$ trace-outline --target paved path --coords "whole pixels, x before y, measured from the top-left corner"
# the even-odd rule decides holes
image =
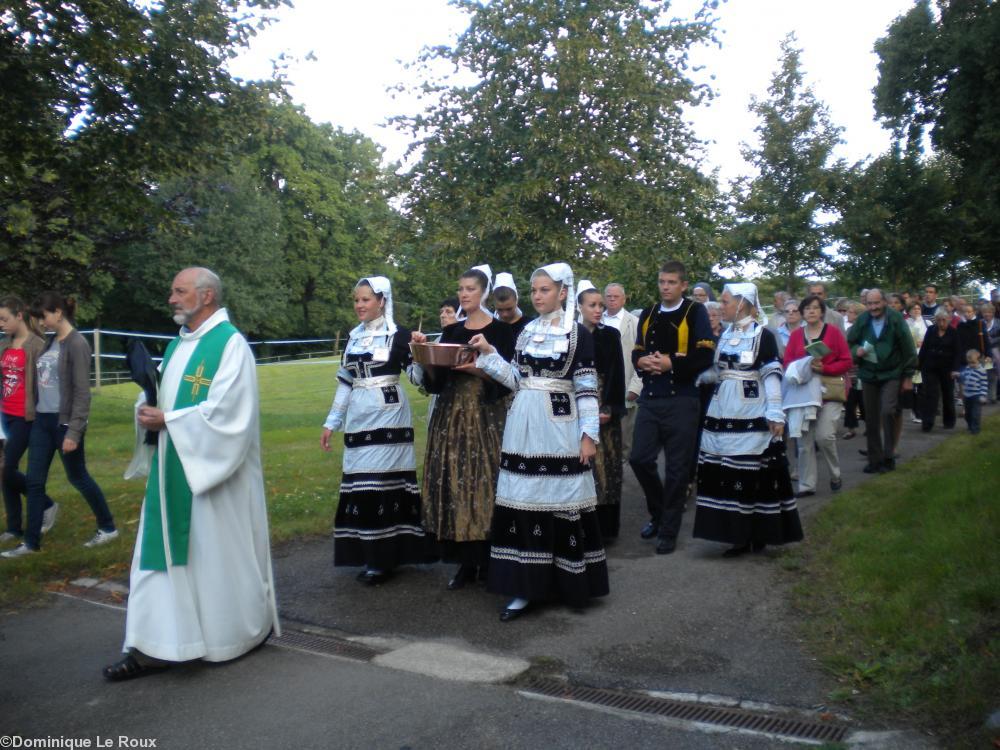
[[[677,553],[660,557],[637,533],[645,519],[637,486],[627,470],[622,539],[608,548],[612,593],[582,612],[551,605],[506,625],[497,620],[503,600],[476,586],[452,593],[443,588],[452,571],[444,566],[411,567],[386,584],[370,590],[354,582],[354,571],[333,569],[330,540],[299,541],[274,550],[281,617],[295,630],[310,630],[363,642],[387,653],[368,664],[268,646],[230,665],[186,665],[169,673],[123,685],[106,685],[98,676],[99,668],[116,656],[123,629],[123,611],[54,596],[42,606],[0,617],[0,748],[3,736],[97,738],[156,738],[158,747],[393,747],[554,747],[761,748],[788,745],[775,739],[751,734],[713,734],[629,712],[610,712],[529,697],[515,684],[487,684],[532,665],[531,674],[551,674],[577,685],[717,696],[770,703],[819,715],[832,684],[800,644],[799,624],[787,603],[789,579],[782,569],[780,550],[730,561],[719,557],[723,547],[690,538],[691,513],[687,515]],[[840,443],[845,489],[864,480],[861,436]],[[930,448],[946,436],[941,431],[927,435],[907,424],[898,472],[906,472],[906,459]],[[801,506],[807,522],[829,497],[824,491]],[[878,746],[916,747],[920,740],[910,735]],[[828,482],[821,468],[821,488]]]
[[[351,634],[374,634],[436,640],[542,662],[576,680],[593,685],[711,693],[803,707],[824,706],[831,684],[811,657],[802,651],[798,634],[799,623],[790,611],[787,598],[789,578],[780,565],[781,549],[733,560],[720,557],[725,546],[693,539],[690,535],[694,509],[686,513],[677,551],[673,555],[655,556],[652,543],[641,540],[637,533],[646,519],[644,503],[631,471],[626,469],[621,538],[608,548],[611,594],[581,612],[558,606],[545,607],[512,623],[500,623],[497,616],[505,600],[476,586],[453,593],[444,589],[452,567],[440,565],[406,568],[387,584],[369,590],[354,581],[355,571],[332,568],[332,543],[328,540],[300,542],[276,550],[277,587],[281,611],[289,618]],[[839,443],[845,490],[865,480],[862,435]],[[951,432],[921,433],[918,426],[907,424],[901,446],[900,472],[906,472],[906,459],[929,449]],[[821,461],[818,496],[800,502],[808,542],[808,520],[830,499],[829,480]]]

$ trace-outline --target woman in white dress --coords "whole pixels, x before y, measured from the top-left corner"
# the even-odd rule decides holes
[[[320,439],[323,451],[330,451],[332,432],[344,431],[343,477],[334,525],[334,566],[365,566],[357,580],[369,586],[385,581],[397,565],[426,562],[427,548],[421,522],[421,498],[416,476],[411,410],[399,376],[411,363],[410,331],[394,323],[391,286],[387,277],[363,277],[354,289],[354,306],[360,322],[351,332],[337,376],[337,391]]]
[[[758,320],[757,289],[752,283],[727,284],[721,296],[724,318],[729,324],[720,337],[714,366],[699,379],[703,382],[715,379],[717,385],[704,422],[699,458],[697,505],[693,536],[733,545],[724,555],[731,558],[772,546],[801,540],[803,535],[792,488],[783,437],[785,419],[781,393],[782,367],[775,335]]]
[[[513,361],[506,361],[483,336],[474,336],[469,343],[480,351],[475,365],[516,393],[505,425],[492,528],[488,590],[513,597],[501,614],[501,621],[514,620],[534,601],[559,600],[577,607],[608,593],[607,563],[596,513],[596,490],[591,466],[599,439],[598,392],[591,333],[575,321],[572,272],[568,264],[556,263],[537,269],[531,276],[531,298],[539,317],[528,324],[517,339]]]

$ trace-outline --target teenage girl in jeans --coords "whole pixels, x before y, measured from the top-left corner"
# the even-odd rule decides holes
[[[7,520],[6,530],[0,536],[0,543],[20,540],[23,536],[23,519],[21,498],[26,492],[25,476],[19,470],[20,459],[27,450],[31,427],[35,417],[35,384],[36,362],[45,344],[23,301],[14,295],[0,299],[0,327],[6,335],[0,342],[0,375],[3,379],[0,394],[0,415],[5,436],[2,488]],[[49,530],[55,521],[59,506],[46,496],[42,528],[43,533]]]
[[[32,315],[41,320],[46,330],[55,333],[37,360],[35,420],[30,433],[27,480],[28,520],[23,543],[14,549],[3,553],[3,557],[18,557],[39,551],[46,494],[45,489],[48,473],[54,455],[58,450],[69,481],[86,499],[96,518],[98,529],[96,535],[84,545],[92,548],[117,538],[118,534],[103,492],[85,468],[84,435],[89,415],[91,350],[83,336],[71,324],[76,304],[54,292],[43,292],[33,306]]]

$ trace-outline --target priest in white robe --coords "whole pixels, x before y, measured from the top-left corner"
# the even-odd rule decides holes
[[[221,283],[216,275],[207,269],[189,268],[175,276],[169,302],[181,332],[168,348],[162,365],[157,407],[141,404],[136,414],[139,427],[159,434],[148,482],[131,570],[123,659],[103,669],[105,678],[115,681],[129,679],[179,662],[200,659],[217,662],[234,659],[263,643],[272,631],[279,632],[269,545],[267,514],[260,454],[259,400],[254,357],[244,337],[233,327],[221,302]]]

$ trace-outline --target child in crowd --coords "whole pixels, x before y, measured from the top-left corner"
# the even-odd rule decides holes
[[[980,433],[982,404],[986,402],[988,375],[980,360],[980,352],[975,349],[969,349],[966,354],[967,366],[961,370],[960,375],[964,405],[965,419],[967,423],[969,432],[974,435]]]

